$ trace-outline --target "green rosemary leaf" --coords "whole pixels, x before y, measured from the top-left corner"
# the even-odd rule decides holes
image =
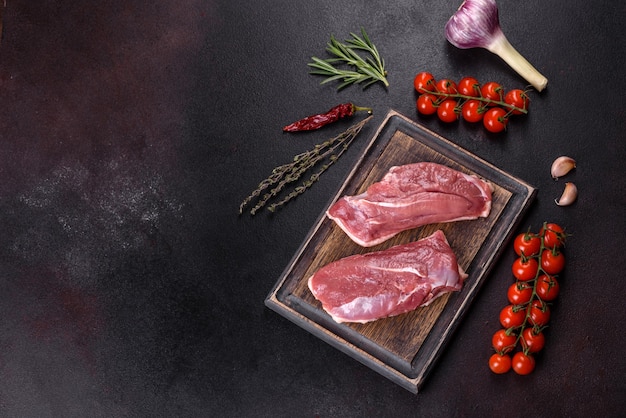
[[[324,84],[329,83],[334,81],[343,79],[346,76],[340,75],[334,75],[336,76],[329,77],[322,81],[321,84]]]
[[[376,78],[379,74],[378,72],[372,69],[367,67],[363,67],[362,70],[365,74],[372,78]]]
[[[352,84],[357,84],[361,81],[357,81],[350,79],[348,79],[338,86],[337,89],[338,91],[343,89],[347,87]]]
[[[337,69],[330,63],[322,60],[316,57],[312,57],[313,61],[313,63],[309,63],[308,65],[313,68],[315,68],[325,73],[333,74],[337,72]]]

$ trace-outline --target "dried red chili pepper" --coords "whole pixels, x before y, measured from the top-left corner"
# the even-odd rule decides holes
[[[325,113],[313,115],[307,117],[284,127],[282,131],[289,132],[293,132],[315,130],[346,117],[350,117],[357,111],[366,111],[371,114],[372,109],[370,108],[356,106],[351,103],[344,103],[334,107]]]

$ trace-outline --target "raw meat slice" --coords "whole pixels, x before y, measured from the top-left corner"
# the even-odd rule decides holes
[[[428,162],[421,162],[391,168],[380,182],[372,184],[364,193],[354,196],[344,196],[332,205],[327,212],[327,216],[336,222],[353,241],[364,247],[370,247],[385,241],[402,231],[433,223],[475,219],[479,217],[487,217],[491,211],[492,185],[475,176],[465,174],[440,164]]]
[[[363,323],[412,311],[419,306],[426,306],[436,298],[448,292],[460,290],[467,275],[460,266],[442,231],[438,230],[433,234],[421,240],[406,244],[394,246],[386,250],[350,256],[331,263],[321,268],[308,279],[308,286],[312,293],[322,304],[323,309],[337,322],[356,322]]]

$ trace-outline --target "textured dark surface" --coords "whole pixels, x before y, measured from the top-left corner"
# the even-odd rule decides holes
[[[421,0],[329,2],[204,0],[99,2],[7,1],[0,60],[0,416],[431,416],[618,416],[625,412],[626,366],[624,359],[624,272],[626,123],[623,18],[626,11],[623,2],[553,1],[500,1],[501,23],[510,41],[550,79],[546,92],[532,95],[531,114],[511,121],[507,135],[494,137],[464,123],[449,125],[415,114],[412,77],[425,69],[439,78],[472,75],[482,81],[495,80],[512,89],[526,84],[499,59],[483,50],[455,50],[443,37],[443,25],[460,3]],[[505,305],[513,253],[502,256],[420,394],[416,397],[265,308],[263,300],[354,162],[364,141],[358,141],[308,192],[275,214],[237,215],[238,204],[272,168],[333,135],[348,124],[300,136],[282,135],[281,126],[346,100],[374,107],[376,116],[360,137],[369,137],[391,107],[535,186],[540,190],[520,229],[538,228],[544,220],[559,222],[573,235],[567,247],[568,262],[547,335],[547,345],[532,376],[494,376],[487,368],[492,333],[498,329],[498,311]],[[312,55],[322,55],[330,34],[343,38],[363,25],[387,62],[391,87],[351,88],[339,92],[309,74],[306,64]],[[564,185],[549,178],[551,160],[564,153],[578,159],[578,168],[569,177],[581,190],[578,203],[564,209],[554,204]]]

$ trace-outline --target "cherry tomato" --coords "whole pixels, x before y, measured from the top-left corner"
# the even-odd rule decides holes
[[[518,375],[527,375],[531,373],[535,368],[535,362],[534,358],[530,355],[525,354],[522,352],[518,352],[513,355],[511,367]]]
[[[456,121],[458,118],[457,108],[457,104],[456,100],[452,99],[447,99],[440,103],[437,109],[437,114],[440,120],[444,122],[450,123]]]
[[[544,348],[545,344],[545,336],[542,331],[538,331],[533,328],[526,328],[522,333],[521,341],[527,351],[531,353],[535,353],[540,351]]]
[[[536,258],[531,258],[525,259],[519,256],[513,263],[512,268],[512,272],[515,278],[521,281],[527,281],[531,280],[535,278],[538,270],[538,263]]]
[[[500,329],[493,334],[492,341],[492,345],[496,352],[502,354],[512,351],[514,348],[517,340],[517,336],[512,334],[510,335],[507,334],[506,330]]]
[[[480,85],[477,79],[470,77],[464,77],[459,81],[457,89],[459,93],[466,96],[475,97],[480,97]]]
[[[473,123],[480,122],[483,118],[485,108],[479,100],[467,100],[462,106],[461,113],[464,120],[468,122]]]
[[[512,363],[511,358],[508,354],[502,354],[494,353],[489,360],[489,364],[490,370],[494,373],[499,374],[503,374],[508,372],[511,368]]]
[[[531,304],[529,318],[529,322],[534,325],[540,327],[545,325],[549,322],[550,316],[550,309],[546,304],[539,300],[534,300]]]
[[[489,131],[493,133],[498,133],[504,131],[508,122],[507,112],[503,109],[499,107],[493,107],[487,111],[484,115],[483,122],[484,127]]]
[[[545,248],[541,255],[541,267],[544,271],[546,273],[550,275],[555,275],[559,273],[564,269],[565,265],[565,255],[556,248],[551,250]]]
[[[458,90],[457,91],[457,86],[455,82],[449,79],[442,79],[436,82],[436,87],[437,91],[442,93],[449,94],[456,94]]]
[[[435,91],[436,86],[436,82],[434,77],[431,73],[427,72],[420,72],[415,76],[414,81],[414,86],[416,91],[423,94],[426,90],[431,92]]]
[[[556,299],[559,293],[560,289],[558,281],[553,277],[544,274],[540,276],[537,281],[535,290],[538,296],[544,301],[552,301]]]
[[[527,94],[523,91],[519,89],[514,89],[506,93],[504,100],[507,104],[514,106],[517,108],[527,110],[529,105],[530,100]],[[513,108],[512,113],[517,115],[525,113],[524,112],[514,109]]]
[[[510,303],[514,305],[522,305],[530,301],[532,295],[533,287],[528,283],[523,281],[519,281],[512,284],[509,288],[507,293],[507,297]]]
[[[517,235],[514,241],[514,249],[515,253],[519,256],[531,257],[535,255],[539,254],[540,249],[541,245],[541,241],[540,237],[529,233],[522,233]]]
[[[428,93],[424,93],[419,96],[417,100],[416,105],[418,112],[425,115],[431,115],[437,112],[437,107],[436,103],[437,101],[437,97],[433,95]]]
[[[508,305],[501,310],[499,317],[501,325],[506,329],[522,325],[525,320],[526,316],[526,310],[524,309],[517,310],[513,305]]]
[[[491,101],[503,101],[504,90],[500,84],[492,81],[484,84],[481,88],[481,96]],[[489,105],[495,105],[493,102]]]
[[[541,229],[539,234],[543,236],[544,246],[547,248],[561,247],[565,243],[566,235],[562,227],[557,224],[553,223],[548,223],[543,227]]]

